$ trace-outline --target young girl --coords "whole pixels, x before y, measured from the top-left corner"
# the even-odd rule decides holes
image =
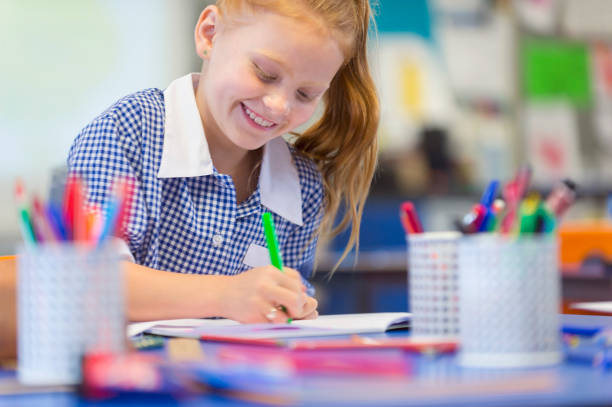
[[[123,240],[124,252],[132,260],[125,263],[129,320],[220,316],[244,322],[280,322],[290,318],[316,318],[317,305],[306,279],[311,275],[318,234],[335,233],[351,224],[351,237],[343,257],[356,245],[362,211],[375,166],[377,146],[378,102],[365,55],[370,13],[369,0],[220,0],[202,12],[195,28],[196,52],[203,61],[201,72],[176,79],[166,90],[148,89],[121,99],[82,130],[71,148],[68,161],[70,170],[84,178],[89,190],[89,202],[102,206],[107,199],[114,178],[127,176],[137,180],[132,209]],[[261,219],[264,210],[272,213],[285,267],[282,273],[270,265]],[[291,132],[311,118],[321,100],[325,104],[321,119],[301,134]],[[348,208],[342,222],[333,229],[333,220],[340,205]],[[293,134],[293,143],[286,143],[282,135]]]

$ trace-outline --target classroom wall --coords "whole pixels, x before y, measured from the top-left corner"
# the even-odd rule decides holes
[[[450,229],[454,217],[462,214],[492,176],[506,181],[526,159],[536,163],[538,186],[545,191],[559,176],[572,176],[583,184],[584,197],[568,217],[603,217],[602,200],[612,189],[612,102],[612,88],[606,81],[612,54],[612,32],[601,16],[609,15],[611,1],[573,0],[546,2],[531,0],[377,0],[375,9],[379,35],[372,40],[371,61],[381,98],[380,163],[363,225],[382,213],[395,214],[395,204],[405,198],[423,201],[421,214],[429,230]],[[63,163],[72,139],[86,123],[123,95],[148,87],[165,88],[172,79],[200,68],[193,49],[193,26],[206,0],[65,0],[53,2],[3,0],[0,4],[0,30],[4,52],[0,66],[0,137],[3,155],[0,164],[0,254],[12,253],[19,236],[13,193],[14,178],[21,175],[30,191],[46,194],[51,169]],[[572,70],[545,71],[564,64],[542,65],[544,74],[537,70],[539,59],[551,54],[578,63],[582,79],[579,87],[555,87],[541,80],[548,71],[571,84]],[[403,235],[368,234],[366,226],[365,247],[401,246]],[[401,233],[394,214],[384,220]],[[530,103],[541,95],[554,96],[537,105]],[[548,133],[558,136],[550,144],[543,135]],[[332,247],[342,248],[342,240]]]
[[[205,2],[201,0],[64,0],[49,2],[30,0],[2,0],[0,4],[0,36],[3,46],[0,67],[0,134],[2,157],[0,161],[0,233],[0,254],[11,253],[18,238],[18,226],[13,194],[15,176],[22,177],[28,189],[46,196],[51,168],[64,164],[71,141],[85,124],[123,95],[149,87],[165,88],[171,80],[199,68],[193,45],[193,27]]]

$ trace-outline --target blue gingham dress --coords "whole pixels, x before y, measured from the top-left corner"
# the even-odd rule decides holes
[[[125,238],[136,263],[156,269],[183,273],[233,275],[252,268],[242,261],[250,245],[266,246],[261,217],[264,210],[272,212],[284,264],[301,272],[309,293],[313,294],[312,286],[305,280],[311,276],[317,239],[315,235],[322,217],[323,190],[321,176],[314,163],[298,154],[290,147],[291,155],[298,174],[301,194],[303,224],[298,226],[263,206],[260,199],[260,187],[244,202],[237,204],[231,178],[214,170],[212,175],[177,178],[158,178],[158,172],[161,160],[164,135],[164,93],[159,89],[148,89],[128,96],[120,100],[86,126],[75,139],[69,151],[68,164],[69,170],[80,175],[87,185],[89,202],[103,207],[108,198],[113,180],[120,175],[133,177],[137,184]]]

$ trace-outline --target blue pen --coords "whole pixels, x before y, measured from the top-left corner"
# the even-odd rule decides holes
[[[115,227],[119,214],[121,203],[118,197],[112,196],[106,207],[104,224],[102,230],[98,239],[98,245],[102,244],[112,233]]]
[[[492,180],[488,185],[483,194],[479,203],[486,208],[485,216],[478,230],[480,232],[484,232],[489,230],[490,224],[492,222],[494,222],[494,214],[491,208],[496,195],[499,184],[499,180]]]
[[[48,222],[55,237],[57,241],[66,241],[66,231],[61,213],[58,207],[53,202],[49,202],[46,207],[46,213]]]

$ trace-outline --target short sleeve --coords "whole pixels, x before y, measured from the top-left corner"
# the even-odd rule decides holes
[[[87,189],[87,203],[102,209],[106,206],[111,194],[113,183],[118,179],[127,178],[134,182],[134,186],[130,213],[128,217],[128,222],[122,234],[136,262],[140,262],[138,249],[141,243],[146,216],[145,207],[140,190],[141,175],[138,137],[140,133],[140,118],[138,109],[127,103],[118,103],[106,112],[89,123],[77,136],[70,149],[67,162],[69,172],[79,175],[83,180]]]

